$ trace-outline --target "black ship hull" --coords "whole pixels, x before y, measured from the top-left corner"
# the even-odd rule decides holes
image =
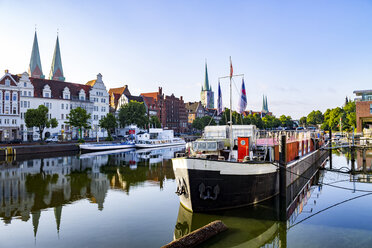
[[[241,207],[258,203],[264,201],[273,197],[279,193],[279,172],[278,167],[270,163],[266,163],[248,164],[232,162],[200,159],[194,158],[174,158],[173,164],[177,185],[177,194],[179,195],[181,204],[190,211],[195,212],[204,212]],[[308,178],[315,174],[318,169],[327,157],[327,151],[317,150],[298,160],[292,163],[287,166],[287,191],[291,192],[291,188],[305,179],[299,175],[304,175]]]

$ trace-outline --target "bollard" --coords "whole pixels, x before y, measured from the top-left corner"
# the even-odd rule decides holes
[[[279,206],[280,206],[279,212],[280,220],[285,221],[286,221],[287,200],[287,196],[286,191],[287,193],[286,170],[286,135],[281,135],[280,139],[279,148],[279,194],[280,198],[279,202],[280,202]]]
[[[195,247],[205,241],[221,232],[226,231],[228,228],[222,221],[218,220],[210,223],[192,232],[185,236],[173,241],[166,245],[162,246],[162,248],[182,248]]]

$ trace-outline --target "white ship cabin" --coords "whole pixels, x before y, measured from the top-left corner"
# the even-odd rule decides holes
[[[153,144],[170,143],[174,141],[174,134],[173,130],[164,130],[160,128],[150,128],[148,132],[144,133],[140,132],[137,136],[137,142],[141,144]]]
[[[204,130],[203,138],[205,139],[218,140],[225,140],[230,138],[229,132],[230,128],[229,126],[206,126]],[[253,144],[255,143],[256,139],[257,130],[255,125],[233,125],[232,128],[232,133],[234,141],[235,142],[238,138],[239,137],[249,137],[250,139],[250,143]]]

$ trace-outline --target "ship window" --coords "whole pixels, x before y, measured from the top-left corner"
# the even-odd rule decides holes
[[[208,143],[207,144],[207,149],[210,150],[217,150],[217,146],[215,142],[210,142]]]
[[[206,143],[204,142],[200,142],[198,145],[199,150],[206,150]]]

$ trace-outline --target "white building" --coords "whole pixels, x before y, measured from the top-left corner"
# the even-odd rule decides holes
[[[10,74],[8,71],[5,71],[5,75],[0,79],[0,141],[8,141],[18,139],[20,139],[20,127],[19,129],[20,121],[19,104],[20,98],[19,89],[17,81],[18,77]]]
[[[80,107],[86,110],[91,116],[90,124],[92,129],[84,131],[84,137],[103,137],[107,136],[107,131],[98,129],[99,120],[109,113],[109,95],[102,79],[102,75],[98,74],[97,79],[92,80],[85,84],[81,84],[66,82],[63,73],[59,43],[59,39],[57,38],[49,79],[45,79],[42,70],[40,59],[37,37],[36,32],[35,33],[29,68],[29,73],[25,72],[19,75],[13,75],[6,72],[0,81],[0,140],[8,136],[10,140],[22,137],[23,140],[36,140],[40,138],[38,128],[26,128],[24,120],[25,114],[30,107],[34,109],[41,105],[45,105],[49,110],[49,118],[56,118],[59,125],[55,128],[45,128],[43,136],[48,132],[52,135],[60,135],[64,138],[74,138],[78,136],[78,129],[66,125],[67,117],[71,109]]]

